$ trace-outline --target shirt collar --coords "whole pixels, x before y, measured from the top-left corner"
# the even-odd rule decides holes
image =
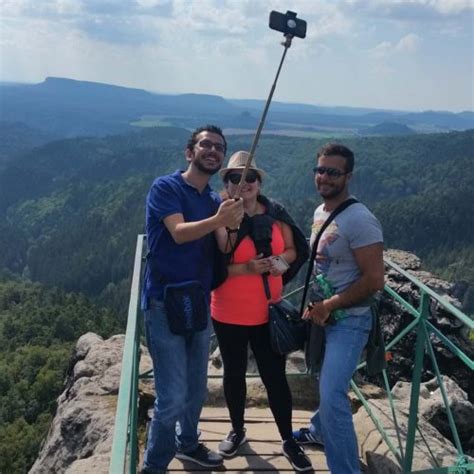
[[[171,175],[174,177],[181,183],[190,188],[199,192],[196,187],[189,183],[184,179],[182,175],[185,171],[186,170],[182,170],[178,169]],[[209,194],[212,190],[209,184],[206,184],[205,188],[203,190],[200,194],[202,195]]]

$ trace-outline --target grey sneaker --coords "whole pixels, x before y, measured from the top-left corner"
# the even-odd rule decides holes
[[[225,457],[230,457],[234,456],[237,452],[239,447],[247,441],[245,434],[246,432],[245,428],[240,432],[236,432],[233,430],[231,430],[225,439],[219,444],[218,449],[218,453]]]
[[[176,453],[176,458],[182,460],[191,461],[204,467],[217,467],[223,464],[223,458],[218,454],[208,449],[203,443],[199,443],[196,449],[192,451],[188,452],[180,452]]]
[[[293,431],[293,436],[294,438],[299,444],[304,445],[318,445],[323,446],[323,442],[315,437],[308,428],[300,428],[299,430]]]
[[[292,466],[295,470],[300,472],[313,470],[311,462],[301,446],[299,446],[295,439],[291,438],[283,442],[282,449],[285,456],[289,461]]]

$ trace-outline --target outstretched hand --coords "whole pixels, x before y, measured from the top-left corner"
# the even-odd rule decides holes
[[[226,200],[221,203],[217,212],[217,216],[220,220],[222,226],[231,229],[237,229],[239,226],[244,216],[243,200],[241,198],[237,200],[231,199]]]

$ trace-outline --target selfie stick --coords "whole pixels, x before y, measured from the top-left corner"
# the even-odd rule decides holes
[[[305,38],[306,28],[306,23],[299,19],[296,21],[296,13],[289,11],[285,15],[275,12],[271,12],[270,17],[270,28],[277,29],[284,32],[285,41],[281,43],[284,48],[283,54],[272,86],[257,130],[253,140],[247,161],[242,173],[240,181],[234,197],[239,199],[241,192],[241,190],[254,155],[266,117],[276,86],[287,52],[291,45],[293,37],[296,35],[302,38]],[[272,24],[272,15],[285,16],[285,24],[282,29],[281,26],[275,28]],[[293,31],[298,26],[303,26],[304,31]]]

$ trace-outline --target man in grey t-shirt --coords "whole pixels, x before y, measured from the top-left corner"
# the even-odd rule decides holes
[[[323,275],[332,285],[335,293],[340,294],[361,278],[361,271],[353,250],[383,242],[381,225],[375,216],[362,203],[355,203],[345,211],[335,217],[324,233],[319,243],[315,264],[315,273]],[[311,239],[312,245],[317,234],[331,212],[326,209],[326,204],[322,204],[315,211],[313,221]],[[367,305],[359,303],[351,309],[351,314],[360,314],[367,309]]]
[[[304,318],[324,327],[326,339],[325,353],[319,380],[320,400],[319,408],[311,419],[309,428],[303,428],[293,433],[295,437],[301,444],[323,444],[329,468],[332,474],[360,474],[357,443],[350,404],[347,396],[350,380],[355,370],[372,325],[372,313],[366,301],[384,286],[383,237],[380,224],[373,214],[360,202],[348,207],[337,216],[324,232],[319,242],[315,261],[316,273],[323,276],[333,290],[333,296],[318,298],[309,305],[304,314]],[[315,184],[324,202],[315,211],[312,229],[312,241],[331,212],[350,197],[348,188],[354,165],[353,152],[343,145],[330,144],[323,147],[317,154],[317,165],[315,169]],[[330,316],[343,309],[343,318],[335,320]]]

